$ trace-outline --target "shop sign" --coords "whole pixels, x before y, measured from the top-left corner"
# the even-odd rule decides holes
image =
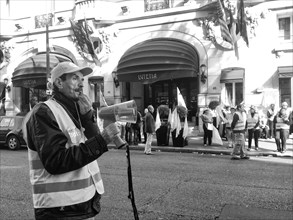
[[[169,6],[171,0],[144,0],[145,2],[145,11],[152,11],[164,9],[170,8],[170,4]]]
[[[157,74],[138,74],[137,76],[139,81],[147,80],[156,79],[157,79]]]
[[[53,20],[52,22],[53,16],[53,15],[54,14],[51,13],[47,14],[39,15],[35,16],[35,28],[38,29],[36,28],[41,28],[46,27],[47,23],[49,25],[47,26],[52,26],[53,24]]]
[[[28,88],[35,87],[37,83],[38,82],[34,79],[31,79],[27,80],[23,80],[22,85],[23,83],[23,87]]]

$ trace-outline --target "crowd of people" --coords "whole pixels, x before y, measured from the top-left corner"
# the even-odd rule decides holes
[[[215,126],[222,138],[227,140],[228,144],[227,148],[233,148],[232,159],[248,159],[250,158],[246,155],[245,142],[247,138],[248,145],[247,150],[251,151],[254,143],[254,148],[257,152],[259,149],[259,138],[268,139],[275,139],[276,146],[276,150],[281,153],[285,153],[287,149],[286,144],[289,135],[293,133],[293,112],[291,108],[289,108],[287,102],[282,102],[281,107],[277,110],[274,104],[270,105],[266,112],[257,110],[256,106],[252,105],[246,111],[244,103],[242,103],[236,106],[225,106],[223,109],[219,106],[214,109],[206,108],[201,116],[203,123],[204,136],[203,141],[204,146],[212,144],[213,128]],[[240,158],[238,155],[240,150]]]
[[[38,102],[37,97],[32,97],[30,104],[30,110],[26,115],[23,124],[23,136],[27,144],[30,175],[30,180],[32,188],[34,210],[36,219],[93,219],[101,210],[100,202],[104,189],[103,181],[97,159],[109,150],[107,145],[123,133],[123,127],[119,127],[114,121],[108,121],[101,132],[99,129],[95,111],[89,98],[83,92],[83,86],[84,76],[92,73],[93,69],[89,67],[80,67],[70,62],[62,62],[51,70],[51,81],[53,89],[52,97],[44,102]],[[245,148],[245,134],[248,133],[248,149],[252,148],[252,138],[254,138],[255,150],[259,148],[258,140],[264,132],[264,138],[275,138],[278,152],[286,152],[286,141],[292,130],[293,113],[289,110],[287,102],[283,102],[281,108],[277,111],[274,105],[271,105],[265,116],[260,114],[254,106],[250,106],[250,110],[246,112],[244,104],[240,104],[235,108],[227,105],[225,109],[207,109],[202,116],[204,131],[204,143],[212,144],[213,133],[211,129],[217,128],[222,136],[227,138],[229,147],[233,147],[232,159],[248,159]],[[144,154],[152,155],[152,140],[155,132],[154,107],[149,105],[142,116],[138,113],[136,123],[125,125],[125,141],[137,143],[143,141],[140,135],[143,128],[145,147]],[[238,155],[240,150],[240,158]]]

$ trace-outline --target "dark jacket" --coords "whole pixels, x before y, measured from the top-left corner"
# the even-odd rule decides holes
[[[155,131],[155,123],[153,115],[149,112],[147,112],[145,116],[145,132],[148,133],[154,133]]]
[[[93,111],[89,111],[86,115],[81,116],[79,112],[79,108],[77,104],[60,93],[56,93],[53,97],[58,103],[62,105],[76,126],[80,129],[79,116],[82,125],[85,129],[85,135],[88,140],[83,144],[66,149],[65,146],[67,138],[58,127],[58,124],[52,112],[46,104],[40,103],[33,108],[31,116],[26,125],[27,131],[27,141],[28,147],[32,150],[37,151],[45,169],[52,175],[61,174],[78,169],[95,160],[108,150],[107,145],[98,130]],[[97,192],[96,195],[90,200],[81,204],[63,207],[49,208],[39,208],[35,210],[36,219],[74,219],[72,220],[94,217],[100,210],[100,206],[99,204],[100,196]]]

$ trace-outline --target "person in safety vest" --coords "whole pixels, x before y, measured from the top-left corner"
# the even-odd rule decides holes
[[[245,146],[245,135],[246,127],[245,129],[246,121],[246,115],[244,107],[245,107],[243,103],[242,103],[238,105],[236,111],[233,116],[233,120],[231,124],[231,128],[233,133],[233,137],[234,145],[231,159],[235,160],[240,159],[248,159],[250,158],[246,155]],[[240,157],[238,156],[237,155],[240,150]]]
[[[260,135],[260,126],[259,128],[260,121],[260,117],[258,113],[256,111],[256,107],[252,105],[247,115],[247,122],[246,122],[248,134],[248,151],[252,150],[251,149],[252,138],[254,137],[255,146],[255,150],[258,151],[258,142]]]
[[[83,219],[93,219],[100,211],[100,200],[101,196],[104,192],[103,184],[97,160],[104,152],[108,151],[107,144],[120,133],[115,123],[109,122],[109,125],[100,133],[97,126],[91,103],[88,97],[82,93],[84,76],[91,73],[92,69],[88,67],[79,67],[73,63],[69,62],[60,62],[51,72],[51,82],[53,85],[53,96],[48,100],[42,103],[38,103],[28,114],[24,121],[23,128],[24,135],[28,148],[28,152],[30,175],[30,181],[32,185],[34,210],[36,219],[68,219],[72,220]]]
[[[289,136],[289,133],[290,125],[292,122],[292,118],[290,117],[286,108],[282,107],[275,117],[274,120],[275,137],[275,141],[277,146],[277,151],[283,153],[287,152],[286,151],[286,143]]]

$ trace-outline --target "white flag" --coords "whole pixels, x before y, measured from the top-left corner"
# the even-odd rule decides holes
[[[173,111],[172,116],[171,131],[171,132],[175,130],[176,130],[176,136],[177,138],[179,134],[181,129],[181,124],[178,112],[177,111],[177,106]]]
[[[159,129],[161,125],[161,122],[158,109],[157,110],[156,118],[155,125],[155,130]]]
[[[189,129],[188,126],[187,117],[185,117],[185,121],[184,126],[183,135],[182,135],[184,139],[187,137]]]
[[[176,138],[177,138],[181,130],[181,123],[178,112],[177,114],[176,121],[176,128],[175,126],[176,132]]]
[[[105,99],[103,94],[101,90],[101,85],[99,88],[99,97],[100,101],[99,99],[100,103],[100,107],[107,107],[108,106]]]
[[[97,119],[97,125],[101,133],[104,129],[103,126],[104,124],[104,120],[99,117],[99,113],[97,110],[97,117],[96,115]]]
[[[186,105],[183,97],[178,87],[177,88],[177,98],[178,106],[182,106],[186,108]]]

